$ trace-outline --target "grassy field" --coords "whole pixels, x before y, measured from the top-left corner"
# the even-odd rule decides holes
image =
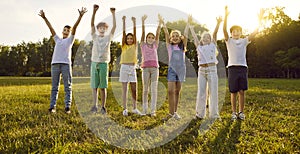
[[[73,88],[74,94],[74,100],[72,108],[72,113],[68,115],[64,113],[63,92],[63,86],[60,87],[60,93],[57,108],[57,113],[53,114],[48,113],[51,84],[51,78],[0,77],[0,153],[300,153],[300,80],[270,79],[249,79],[249,89],[246,94],[247,100],[245,111],[247,120],[231,122],[230,96],[226,88],[220,114],[223,120],[204,125],[207,121],[195,120],[191,118],[194,113],[196,85],[185,84],[179,111],[184,118],[179,121],[175,121],[165,124],[161,120],[167,113],[168,107],[166,97],[165,79],[161,77],[159,87],[159,95],[164,96],[159,98],[157,117],[153,118],[148,116],[139,117],[133,114],[123,118],[120,103],[120,88],[117,82],[111,82],[109,86],[107,103],[108,115],[104,118],[100,115],[91,114],[89,110],[91,106],[88,79],[73,79],[84,85],[74,84]],[[144,143],[139,143],[141,147],[136,147],[129,149],[122,148],[125,139],[115,137],[121,146],[102,141],[101,137],[112,137],[113,127],[108,127],[106,131],[102,131],[97,128],[112,123],[131,130],[152,130],[156,128],[172,127],[176,125],[182,125],[181,130],[165,144],[150,149],[140,150],[131,149],[143,149]],[[141,85],[139,85],[139,101],[141,101]],[[207,126],[206,132],[201,131],[202,126]],[[157,135],[155,139],[159,140],[165,137]],[[111,119],[109,123],[105,118]]]

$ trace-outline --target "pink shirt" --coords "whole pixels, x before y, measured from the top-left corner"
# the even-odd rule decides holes
[[[153,67],[157,67],[155,68],[159,67],[158,60],[157,51],[158,45],[154,42],[152,47],[150,46],[146,43],[141,43],[142,58],[142,62],[141,66],[142,68]]]

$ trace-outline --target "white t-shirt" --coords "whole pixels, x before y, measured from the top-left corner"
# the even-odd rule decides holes
[[[72,35],[69,37],[64,39],[60,38],[56,35],[54,37],[55,44],[54,51],[52,58],[52,60],[51,64],[59,63],[70,64],[71,64],[71,57],[72,51],[71,49],[74,42],[74,35]]]
[[[111,33],[108,35],[103,36],[105,37],[101,37],[97,35],[94,33],[93,35],[92,33],[93,44],[92,51],[92,55],[91,60],[94,62],[110,62],[110,47],[112,35]]]
[[[202,64],[213,63],[217,64],[218,62],[217,58],[216,57],[218,52],[215,44],[213,43],[211,43],[207,45],[199,45],[197,48],[198,61],[198,65]]]
[[[247,46],[250,42],[249,43],[248,37],[244,38],[241,38],[237,40],[232,38],[229,38],[227,42],[226,40],[226,44],[228,52],[228,63],[227,67],[232,66],[243,66],[247,67],[246,56],[246,50]]]

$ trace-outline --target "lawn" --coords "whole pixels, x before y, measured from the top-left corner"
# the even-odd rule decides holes
[[[92,107],[91,98],[91,90],[89,86],[89,78],[74,78],[72,114],[68,115],[64,113],[63,90],[63,84],[60,88],[59,98],[57,104],[57,113],[53,114],[48,113],[51,84],[51,78],[0,77],[0,153],[300,153],[300,80],[274,79],[249,79],[249,89],[246,94],[246,106],[245,110],[246,120],[233,122],[229,119],[231,115],[230,95],[226,86],[226,80],[221,79],[219,83],[220,113],[222,120],[213,121],[206,119],[201,121],[193,119],[195,112],[195,105],[197,85],[195,79],[191,79],[184,83],[178,112],[184,117],[180,121],[172,120],[165,122],[161,120],[168,114],[166,78],[160,78],[159,86],[158,109],[156,117],[145,116],[141,117],[131,114],[127,117],[122,116],[121,97],[121,85],[117,82],[117,78],[111,78],[108,90],[107,115],[93,114],[88,111]],[[142,86],[139,81],[139,109],[141,109]],[[128,105],[131,110],[131,102],[129,98]]]

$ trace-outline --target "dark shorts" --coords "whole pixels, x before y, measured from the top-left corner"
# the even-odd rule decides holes
[[[168,82],[183,82],[185,81],[186,71],[185,65],[181,67],[175,69],[171,67],[168,68],[168,72],[167,77]]]
[[[230,66],[228,69],[228,80],[229,90],[231,93],[235,93],[241,90],[244,90],[242,91],[248,90],[248,71],[247,67],[243,66]]]

